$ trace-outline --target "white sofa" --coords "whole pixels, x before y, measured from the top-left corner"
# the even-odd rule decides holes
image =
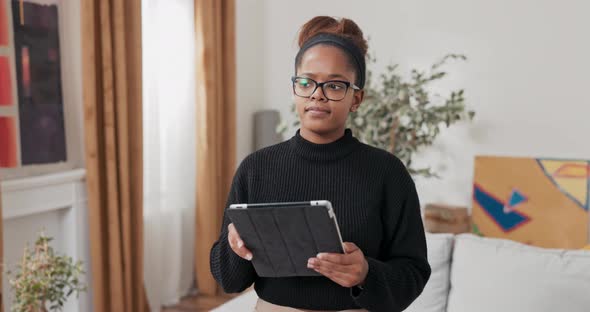
[[[557,311],[580,312],[590,312],[590,250],[563,250],[538,248],[503,239],[483,238],[470,234],[453,235],[449,234],[427,234],[428,256],[433,271],[430,279],[422,294],[406,311],[411,312],[489,312],[553,312]],[[213,311],[217,312],[242,311],[252,311],[257,298],[255,292],[251,291],[234,299]]]

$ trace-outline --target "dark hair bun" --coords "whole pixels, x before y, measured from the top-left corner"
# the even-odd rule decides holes
[[[360,49],[364,56],[366,56],[368,48],[367,42],[363,36],[362,30],[359,27],[354,21],[346,18],[337,19],[327,16],[316,16],[302,26],[299,33],[298,44],[300,48],[305,44],[305,42],[317,35],[323,33],[338,35],[348,39],[351,41]]]

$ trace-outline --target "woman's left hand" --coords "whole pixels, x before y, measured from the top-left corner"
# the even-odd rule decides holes
[[[368,263],[365,258],[363,252],[354,243],[346,242],[344,244],[345,254],[329,253],[321,253],[315,258],[310,258],[308,261],[308,267],[325,276],[340,285],[348,288],[363,284],[368,272]]]

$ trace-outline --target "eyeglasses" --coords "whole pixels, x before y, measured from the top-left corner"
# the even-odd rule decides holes
[[[334,80],[322,82],[320,83],[310,78],[293,76],[291,79],[293,84],[293,90],[296,96],[307,98],[311,97],[318,87],[322,89],[323,93],[328,100],[337,101],[343,100],[349,88],[356,90],[360,90],[360,88],[352,83],[347,81]]]

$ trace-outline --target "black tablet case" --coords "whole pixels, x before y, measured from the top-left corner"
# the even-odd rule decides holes
[[[338,253],[343,253],[342,247],[334,220],[329,214],[325,206],[302,205],[295,206],[275,207],[248,207],[247,209],[235,208],[228,209],[228,216],[236,228],[245,245],[253,254],[252,263],[258,275],[262,277],[321,276],[317,272],[307,267],[308,259],[316,256],[319,252]]]

